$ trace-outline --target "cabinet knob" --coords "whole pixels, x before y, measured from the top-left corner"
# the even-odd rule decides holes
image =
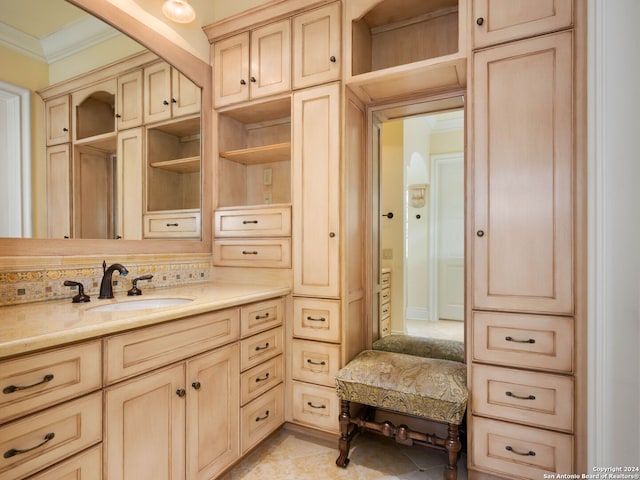
[[[195,390],[199,390],[201,387],[201,383],[197,381],[192,383],[192,386]]]
[[[333,232],[330,232],[329,235],[330,238],[333,238],[337,235]]]
[[[121,115],[120,114],[116,114],[115,117],[117,118],[121,118]]]
[[[476,234],[479,237],[483,237],[485,233],[483,230],[478,230]]]
[[[69,131],[68,128],[64,127],[62,130],[64,131],[62,132],[68,132]]]
[[[257,81],[257,80],[253,75],[251,78],[250,76],[250,81],[254,83],[258,82]]]
[[[484,18],[482,17],[478,17],[480,18],[477,18],[476,22],[478,26],[482,26],[484,22]]]
[[[246,85],[246,81],[243,79],[241,79],[240,82],[241,85]]]
[[[178,389],[176,392],[177,395],[182,398],[185,397],[186,393],[185,389]]]
[[[163,103],[163,105],[167,106],[168,104],[169,106],[169,102],[166,100],[164,100]]]
[[[172,103],[177,103],[177,99],[173,98],[171,100]]]
[[[331,56],[330,59],[330,60],[332,63],[336,63],[337,60],[335,56]]]

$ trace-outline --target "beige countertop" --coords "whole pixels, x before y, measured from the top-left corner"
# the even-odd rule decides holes
[[[146,290],[142,296],[130,297],[122,293],[109,300],[98,300],[95,296],[87,303],[72,303],[71,299],[41,302],[10,306],[0,307],[0,358],[8,357],[60,345],[103,336],[127,330],[193,315],[263,300],[289,294],[291,289],[287,286],[247,285],[242,284],[206,283],[177,287]],[[93,307],[106,304],[156,298],[170,298],[192,299],[191,303],[132,311],[91,311]]]

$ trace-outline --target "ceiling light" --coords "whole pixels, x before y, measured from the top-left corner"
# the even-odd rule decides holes
[[[192,6],[188,2],[187,0],[165,0],[162,7],[163,14],[169,19],[178,23],[191,23],[195,18],[195,12]]]

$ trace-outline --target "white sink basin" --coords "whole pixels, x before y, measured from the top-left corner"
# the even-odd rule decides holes
[[[147,298],[145,299],[140,299],[124,301],[116,303],[110,303],[89,308],[88,310],[96,312],[123,311],[132,311],[156,308],[179,305],[191,302],[193,299],[181,298]]]

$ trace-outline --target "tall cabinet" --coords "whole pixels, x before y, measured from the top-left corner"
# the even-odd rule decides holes
[[[585,414],[581,340],[585,321],[580,287],[584,234],[584,193],[580,186],[583,160],[580,147],[582,123],[578,114],[584,93],[580,81],[580,8],[570,0],[557,0],[544,6],[537,2],[520,2],[520,9],[511,8],[511,2],[478,0],[473,2],[472,29],[473,44],[469,140],[471,147],[468,206],[467,360],[469,365],[470,404],[467,419],[469,435],[468,465],[471,476],[480,472],[505,477],[541,478],[543,474],[580,472],[583,467],[584,431],[580,420]]]

